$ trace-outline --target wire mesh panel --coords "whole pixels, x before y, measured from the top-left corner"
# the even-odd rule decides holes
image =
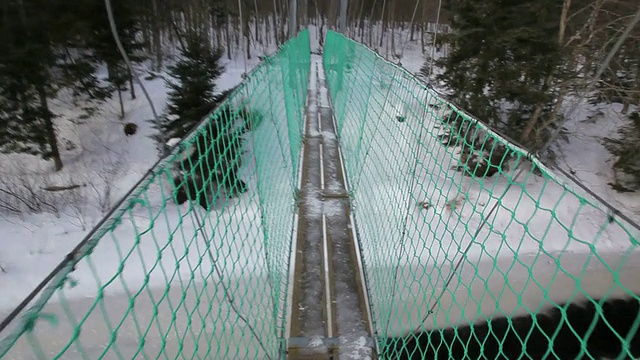
[[[372,314],[382,358],[396,359],[467,358],[472,359],[615,358],[623,354],[640,358],[639,305],[636,293],[640,293],[640,257],[637,253],[639,229],[610,212],[603,203],[576,190],[523,151],[443,99],[403,69],[388,62],[369,49],[337,33],[329,32],[324,46],[324,65],[348,177]]]
[[[258,66],[218,109],[176,147],[170,156],[153,169],[127,199],[61,264],[36,300],[1,334],[0,357],[10,359],[135,359],[248,359],[277,358],[283,346],[289,262],[294,210],[294,199],[302,134],[301,127],[310,69],[309,35],[306,29]]]

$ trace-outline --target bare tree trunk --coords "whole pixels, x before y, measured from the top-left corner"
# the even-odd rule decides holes
[[[225,28],[225,38],[227,50],[227,55],[229,60],[233,59],[232,58],[231,53],[231,46],[232,42],[230,36],[230,32],[229,28],[231,25],[231,19],[230,15],[227,15],[227,22]]]
[[[358,33],[358,22],[359,18],[358,14],[359,4],[359,0],[350,0],[346,2],[348,3],[347,8],[348,9],[347,13],[346,26],[349,30],[350,36],[353,39],[357,39]]]
[[[330,0],[330,4],[329,9],[327,15],[327,25],[328,29],[335,30],[337,30],[337,22],[338,10],[337,8],[338,4],[338,0]]]
[[[190,2],[188,3],[186,3],[186,7],[183,15],[185,24],[184,25],[188,28],[193,27],[192,11],[192,7]]]
[[[128,77],[130,88],[131,97],[132,99],[136,99],[136,95],[135,90],[133,79],[133,75],[131,71],[128,71]]]
[[[367,46],[373,47],[374,42],[373,41],[373,31],[375,24],[374,17],[377,0],[374,0],[372,5],[372,9],[369,18],[369,34],[368,32],[369,37]]]
[[[200,14],[200,22],[202,27],[206,30],[207,34],[207,39],[211,47],[213,42],[214,34],[214,29],[210,26],[209,21],[209,15],[213,10],[213,6],[210,1],[203,1],[202,7],[202,11]]]
[[[280,13],[282,17],[281,16],[280,25],[280,36],[281,40],[283,43],[288,39],[286,30],[287,28],[287,22],[283,20],[287,17],[283,15],[287,13],[288,3],[287,1],[284,1],[284,4],[280,10],[282,10]]]
[[[349,13],[348,9],[349,9],[348,5],[349,1],[347,0],[339,0],[339,9],[337,15],[337,19],[339,19],[338,26],[338,30],[344,33],[348,37],[352,38],[354,37],[351,31],[352,30],[349,25]]]
[[[240,23],[241,21],[239,16],[237,20],[237,21],[234,22],[233,27],[233,34],[235,42],[236,49],[240,49],[240,39],[242,35],[243,31],[242,26],[241,28]]]
[[[175,44],[175,40],[174,38],[177,26],[176,20],[175,17],[175,12],[170,12],[168,15],[168,23],[170,27],[170,31],[166,34],[167,38],[167,41],[171,44]]]
[[[386,32],[387,22],[387,17],[385,17],[386,4],[386,0],[384,0],[383,3],[381,21],[382,21],[381,26],[380,33],[379,46],[377,47],[382,47],[384,43],[383,44],[384,38],[384,33]]]
[[[142,16],[140,31],[141,29],[143,43],[145,44],[146,50],[149,54],[154,54],[153,42],[152,35],[152,24],[153,20],[151,15],[146,14]],[[155,70],[155,64],[152,63],[152,70]]]
[[[152,0],[152,26],[153,48],[156,56],[155,67],[155,71],[161,71],[163,64],[163,58],[161,42],[161,32],[159,14],[157,0]]]
[[[290,0],[289,3],[287,16],[288,20],[288,37],[289,39],[293,38],[296,34],[298,30],[297,19],[298,21],[297,6],[297,0]]]
[[[222,41],[222,30],[218,23],[217,17],[214,21],[215,25],[214,26],[215,29],[216,45],[217,48],[222,48],[223,46]]]
[[[119,85],[118,87],[117,85],[117,90],[119,102],[120,110],[120,117],[119,115],[120,120],[124,119],[125,115],[125,112],[123,103],[122,90]]]
[[[48,96],[45,84],[46,84],[46,76],[45,76],[41,76],[41,78],[37,80],[35,86],[40,102],[40,111],[42,114],[42,118],[45,123],[45,128],[48,145],[51,147],[51,156],[54,162],[54,167],[55,171],[60,171],[63,167],[59,151],[55,130],[53,123],[53,117],[48,105]],[[17,1],[20,20],[23,26],[27,27],[27,20],[24,2],[21,0]],[[43,75],[49,70],[45,66],[41,70]]]
[[[264,43],[263,38],[262,36],[263,32],[261,28],[262,25],[261,22],[262,17],[259,11],[257,1],[255,1],[254,4],[254,32],[255,36],[254,37],[255,42],[259,44],[263,47],[264,47]]]
[[[321,19],[321,24],[319,30],[319,40],[320,46],[323,46],[324,44],[324,34],[325,20],[325,16],[320,15]]]
[[[301,0],[299,8],[299,18],[298,22],[299,28],[308,26],[308,0]]]
[[[261,22],[260,26],[261,38],[261,45],[266,48],[269,46],[269,22],[268,15],[264,13],[261,13]]]
[[[276,0],[273,0],[273,16],[271,17],[273,25],[273,31],[275,40],[277,45],[281,45],[281,40],[278,35],[279,35],[278,14],[280,12],[278,12]]]
[[[186,50],[186,46],[183,40],[183,36],[180,31],[175,21],[171,21],[171,26],[174,31],[170,31],[169,34],[174,34],[174,35],[178,42],[178,44],[181,50],[185,51]]]
[[[389,16],[388,20],[391,24],[391,54],[395,54],[395,42],[396,44],[395,38],[396,32],[395,32],[397,25],[395,21],[396,13],[395,15],[396,6],[396,2],[391,0],[390,4],[388,16]]]
[[[237,39],[238,39],[238,43],[237,44],[240,49],[241,49],[240,53],[241,55],[244,49],[243,49],[239,42],[240,37],[245,37],[246,33],[245,30],[245,23],[249,22],[244,18],[249,16],[244,14],[243,13],[242,2],[241,0],[237,0],[238,14],[239,35]],[[247,46],[247,50],[248,52],[248,45],[243,40],[243,44]]]
[[[38,93],[40,101],[40,107],[43,114],[43,118],[45,122],[46,133],[47,135],[47,140],[51,149],[51,156],[54,162],[55,171],[60,171],[63,167],[63,165],[59,151],[55,130],[53,123],[52,115],[48,107],[47,94],[44,84],[42,82],[36,86]]]
[[[242,32],[245,38],[246,54],[247,59],[251,59],[251,50],[250,52],[251,44],[251,34],[249,16],[248,12],[245,8],[244,14],[241,6],[241,1],[238,1],[239,6],[240,22],[241,27],[243,30]],[[257,12],[256,17],[257,19]]]
[[[363,10],[363,3],[361,0],[353,1],[353,14],[351,18],[353,24],[354,30],[354,39],[358,39],[359,42],[363,42],[362,39],[362,29],[361,22]]]
[[[425,35],[427,23],[427,7],[425,2],[423,2],[422,5],[422,20],[420,25],[421,31],[420,38],[421,36],[421,50],[422,54],[425,54],[426,50],[425,41]]]
[[[595,32],[595,27],[597,19],[604,1],[607,0],[598,0],[593,4],[593,8],[591,14],[587,23],[588,25],[588,29],[587,33],[590,34],[585,42],[586,46],[590,46],[590,40]],[[584,58],[583,75],[587,78],[592,69],[593,59],[594,53],[591,51],[584,51],[583,54]]]
[[[570,81],[564,81],[561,85],[558,94],[557,98],[551,113],[548,120],[544,123],[541,129],[544,129],[552,124],[556,119],[557,114],[560,112],[560,109],[564,101],[565,97],[568,92],[570,88]],[[568,64],[568,68],[572,69],[575,65],[575,61],[576,59],[575,54],[570,60]]]
[[[265,46],[268,48],[270,46],[271,32],[270,23],[271,25],[270,17],[271,19],[272,15],[267,15],[264,19],[264,34]],[[275,42],[275,37],[274,40]]]
[[[360,42],[364,43],[365,42],[364,19],[365,21],[364,12],[364,5],[365,1],[361,0],[360,3],[359,18],[359,36]]]

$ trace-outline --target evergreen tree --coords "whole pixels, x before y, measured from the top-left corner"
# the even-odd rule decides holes
[[[0,42],[0,106],[2,106],[0,118],[3,123],[0,142],[0,151],[19,151],[42,155],[46,159],[53,158],[55,165],[55,169],[59,171],[62,167],[55,130],[53,123],[54,115],[49,108],[49,99],[56,92],[51,80],[52,76],[51,68],[55,66],[57,58],[52,45],[52,35],[49,31],[51,18],[48,13],[53,7],[52,3],[42,0],[23,1],[6,3],[1,9],[3,24]]]
[[[22,152],[41,156],[47,160],[52,156],[50,147],[44,131],[44,119],[40,111],[39,98],[32,84],[27,83],[24,78],[17,76],[12,71],[16,68],[15,64],[4,63],[0,68],[0,105],[0,152]]]
[[[211,49],[204,37],[197,32],[190,32],[185,39],[185,47],[181,52],[181,59],[169,68],[169,74],[177,81],[166,81],[170,91],[168,95],[168,106],[166,114],[155,127],[158,131],[156,139],[162,145],[172,138],[181,138],[210,112],[221,100],[222,96],[215,96],[216,81],[225,69],[220,63],[222,51],[218,49]]]
[[[0,31],[0,151],[9,152],[25,152],[53,159],[57,171],[63,166],[58,147],[58,141],[54,121],[56,115],[50,109],[49,104],[62,88],[71,89],[73,95],[86,99],[103,100],[110,94],[99,83],[95,73],[97,66],[91,53],[86,50],[86,41],[91,35],[84,11],[89,0],[81,1],[71,4],[64,0],[24,0],[15,2],[5,2],[0,9],[0,17],[3,21]]]
[[[640,150],[640,115],[637,110],[640,99],[640,27],[636,26],[630,33],[613,57],[590,93],[589,101],[597,109],[620,110],[619,116],[627,122],[618,129],[617,137],[603,138],[603,145],[617,159],[613,164],[615,179],[610,185],[617,191],[632,191],[640,189],[640,159],[637,155]],[[590,35],[590,41],[585,47],[585,59],[584,74],[590,79],[594,76],[607,55],[611,52],[614,44],[627,24],[623,19],[637,10],[637,1],[629,0],[623,0],[616,2],[605,2],[599,12],[595,13],[592,26],[599,30]],[[605,116],[604,111],[598,110],[590,118]],[[616,103],[623,106],[609,106]]]
[[[54,0],[56,19],[51,24],[49,31],[53,36],[53,42],[59,58],[56,64],[56,81],[59,87],[68,88],[76,98],[86,101],[95,101],[99,102],[111,97],[111,88],[103,84],[97,75],[97,71],[102,62],[89,46],[94,40],[96,35],[92,29],[95,23],[93,17],[95,0],[81,0],[70,2],[63,0]],[[87,108],[87,104],[84,104],[83,108]]]
[[[436,62],[445,71],[436,78],[444,83],[453,94],[451,99],[482,121],[533,148],[540,145],[544,139],[521,136],[536,107],[542,107],[542,123],[557,123],[551,118],[556,93],[555,84],[546,79],[557,71],[563,60],[562,52],[557,38],[562,2],[557,0],[489,0],[485,1],[463,0],[450,0],[444,4],[452,14],[451,24],[453,32],[440,37],[441,42],[450,44],[450,52],[447,58]]]
[[[224,191],[229,198],[247,190],[247,185],[241,180],[239,171],[242,159],[244,134],[249,128],[249,123],[260,120],[243,109],[235,109],[226,103],[207,124],[204,131],[198,135],[191,147],[187,158],[176,165],[179,174],[173,180],[176,191],[176,201],[180,204],[190,199],[198,202],[207,210],[221,197]],[[208,114],[217,106],[223,102],[233,89],[215,95],[216,81],[224,69],[220,62],[223,52],[219,49],[211,49],[203,34],[197,31],[190,31],[185,37],[180,60],[169,68],[169,73],[177,81],[166,81],[170,89],[167,114],[154,126],[159,133],[155,137],[161,148],[170,138],[182,138]],[[251,121],[244,119],[251,117]]]

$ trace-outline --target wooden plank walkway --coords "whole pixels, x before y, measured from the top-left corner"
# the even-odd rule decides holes
[[[299,208],[299,216],[290,328],[287,353],[289,359],[375,359],[375,344],[371,336],[372,329],[359,259],[359,253],[351,220],[350,205],[334,119],[329,104],[321,57],[313,55],[306,123]]]

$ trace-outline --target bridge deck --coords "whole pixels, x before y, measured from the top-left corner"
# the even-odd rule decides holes
[[[295,273],[293,285],[292,314],[288,347],[288,359],[360,359],[373,358],[375,352],[362,277],[358,250],[351,219],[350,204],[337,137],[337,132],[329,104],[321,57],[313,56],[312,64],[305,134],[301,189],[300,194],[298,232],[296,248]]]

